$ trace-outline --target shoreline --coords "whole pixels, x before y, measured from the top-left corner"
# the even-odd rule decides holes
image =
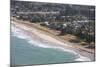
[[[80,48],[76,48],[76,47],[74,47],[74,45],[72,46],[72,45],[68,45],[69,44],[64,43],[54,38],[53,38],[50,36],[44,33],[42,33],[37,29],[36,28],[32,27],[29,26],[29,25],[23,23],[20,23],[13,20],[14,22],[16,22],[16,23],[13,23],[11,22],[11,24],[14,24],[20,28],[26,31],[26,32],[28,32],[29,34],[31,33],[31,34],[34,34],[35,33],[35,35],[38,35],[40,38],[50,41],[50,42],[59,43],[57,45],[54,45],[54,46],[59,46],[65,48],[66,50],[70,50],[76,52],[77,54],[80,55],[80,57],[84,59],[84,57],[91,59],[91,61],[94,61],[95,59],[94,59],[95,57],[94,57],[94,53],[92,52],[89,53],[89,51],[86,50],[84,50]],[[33,36],[32,35],[30,35],[33,38]],[[85,61],[88,61],[85,59]],[[40,34],[39,33],[40,33]],[[46,39],[47,38],[47,39]],[[59,44],[59,45],[58,45]],[[80,59],[79,59],[80,60]]]

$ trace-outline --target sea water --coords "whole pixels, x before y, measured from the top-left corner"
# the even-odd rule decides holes
[[[70,52],[64,51],[59,49],[51,48],[46,48],[45,46],[45,48],[37,46],[34,45],[38,45],[38,43],[34,43],[34,41],[33,39],[33,43],[29,43],[29,40],[27,38],[23,37],[21,37],[21,32],[19,32],[20,34],[20,38],[18,34],[15,36],[15,32],[17,31],[13,31],[12,33],[11,31],[11,56],[10,54],[11,58],[11,65],[30,65],[45,64],[60,63],[74,62],[76,58],[75,54],[74,54]]]

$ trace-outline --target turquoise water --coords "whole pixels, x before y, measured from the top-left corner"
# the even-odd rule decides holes
[[[75,59],[75,55],[71,53],[67,52],[52,48],[44,48],[36,46],[30,45],[30,43],[28,43],[25,39],[21,39],[14,36],[11,36],[11,65],[30,65],[45,64],[58,63],[73,62]]]

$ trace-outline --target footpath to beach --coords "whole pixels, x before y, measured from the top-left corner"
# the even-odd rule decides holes
[[[77,59],[80,61],[94,61],[95,59],[95,50],[90,49],[82,47],[83,46],[76,45],[76,42],[75,45],[73,43],[67,42],[59,37],[60,36],[56,36],[52,34],[45,31],[41,30],[41,27],[38,26],[34,23],[30,23],[27,21],[18,20],[14,18],[11,18],[11,25],[14,25],[24,30],[29,33],[33,33],[32,34],[37,36],[42,39],[49,41],[47,42],[55,43],[55,45],[53,44],[54,45],[50,44],[53,46],[59,46],[64,48],[68,50],[68,49],[71,50],[75,51],[76,53],[80,55],[81,59]],[[32,37],[34,36],[30,35],[28,36],[32,36]],[[82,59],[84,60],[81,60]]]

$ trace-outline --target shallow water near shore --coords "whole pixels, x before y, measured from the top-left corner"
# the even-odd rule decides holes
[[[11,65],[23,65],[38,64],[43,64],[56,63],[71,62],[73,62],[75,58],[73,54],[71,53],[69,53],[58,50],[50,48],[43,48],[30,45],[28,44],[30,43],[28,43],[24,40],[19,39],[15,37],[11,37],[12,40],[11,45]]]
[[[75,62],[75,59],[79,58],[74,54],[75,53],[65,51],[58,48],[52,48],[54,47],[44,45],[37,42],[37,43],[33,40],[34,39],[30,40],[31,38],[27,36],[24,34],[23,35],[23,31],[15,27],[12,27],[11,34],[11,65],[30,65],[45,64],[60,63]]]

